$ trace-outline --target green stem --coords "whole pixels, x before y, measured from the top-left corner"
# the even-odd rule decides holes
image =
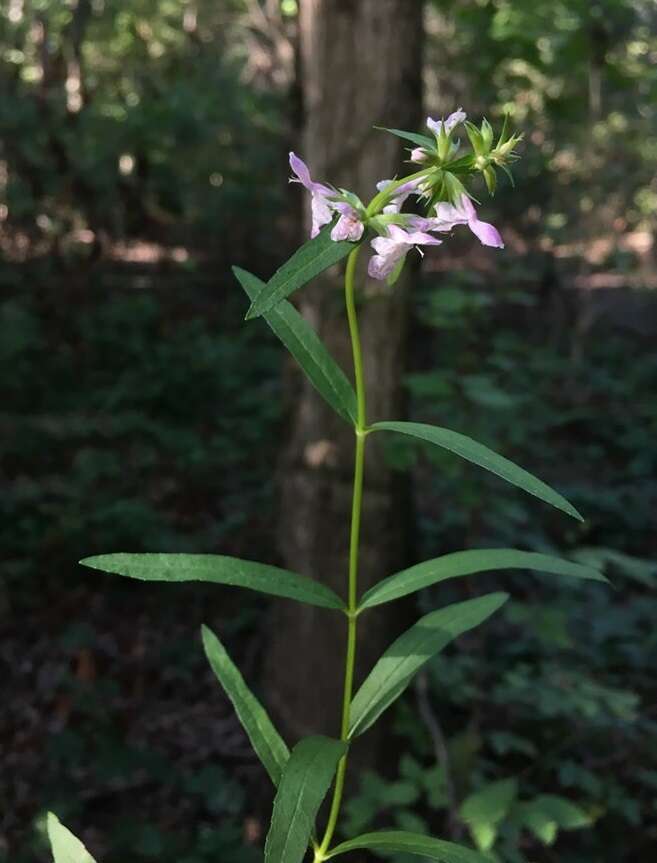
[[[354,278],[360,247],[356,247],[349,255],[345,273],[345,298],[353,356],[357,401],[357,423],[355,428],[356,438],[349,553],[348,592],[348,605],[347,609],[348,625],[340,740],[348,741],[356,651],[357,629],[357,588],[359,545],[363,487],[366,423],[366,403],[361,344],[355,302]],[[336,828],[343,795],[347,766],[347,757],[345,753],[338,766],[332,801],[326,830],[321,843],[315,851],[315,863],[324,860]]]

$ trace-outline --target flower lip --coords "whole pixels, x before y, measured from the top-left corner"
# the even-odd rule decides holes
[[[374,238],[371,243],[375,253],[370,260],[368,266],[368,273],[373,279],[384,280],[390,276],[399,262],[405,257],[409,250],[415,246],[421,252],[419,245],[439,245],[442,241],[426,233],[419,231],[409,232],[394,224],[390,224],[387,229],[388,235]]]
[[[468,195],[462,194],[456,205],[446,202],[441,202],[436,205],[436,218],[431,220],[433,226],[431,230],[444,232],[449,231],[456,225],[467,225],[483,245],[495,248],[504,248],[504,243],[498,230],[491,224],[480,220],[473,204]]]

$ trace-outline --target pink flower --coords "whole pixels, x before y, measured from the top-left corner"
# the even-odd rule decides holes
[[[383,209],[385,214],[398,213],[408,197],[415,192],[416,192],[423,178],[417,178],[401,185],[395,189],[389,202]],[[377,190],[383,191],[394,181],[390,180],[381,180],[376,185]]]
[[[396,225],[390,224],[387,229],[388,236],[378,236],[372,240],[371,245],[376,253],[370,260],[368,266],[368,273],[373,279],[384,280],[390,276],[399,262],[403,259],[411,248],[423,245],[439,245],[442,241],[425,233],[417,231],[413,232],[408,232]]]
[[[420,147],[415,147],[411,152],[410,157],[410,161],[418,163],[424,162],[428,157],[428,153],[424,148]]]
[[[449,135],[453,128],[466,120],[467,115],[460,107],[457,111],[450,114],[444,124],[446,133]],[[437,135],[439,135],[443,126],[443,120],[435,120],[428,116],[426,123],[427,127]]]
[[[336,192],[326,185],[312,180],[308,167],[296,154],[290,151],[289,156],[290,167],[295,175],[289,182],[300,182],[311,194],[311,207],[312,221],[311,238],[317,236],[321,227],[331,222],[333,215],[331,204],[329,198],[335,196]]]
[[[460,200],[456,206],[446,202],[436,204],[437,219],[431,219],[432,225],[428,230],[441,231],[449,231],[456,225],[467,224],[470,229],[478,238],[483,245],[498,248],[504,248],[504,243],[497,229],[491,224],[479,220],[474,206],[467,195],[462,194]]]
[[[331,239],[336,242],[347,240],[353,242],[360,240],[364,231],[364,225],[355,209],[345,202],[337,202],[332,205],[334,210],[340,213],[340,217],[331,232]]]

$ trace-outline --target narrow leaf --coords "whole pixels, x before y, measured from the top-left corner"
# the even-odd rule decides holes
[[[202,638],[206,655],[214,672],[233,705],[247,736],[275,786],[279,785],[283,770],[289,758],[289,751],[286,745],[274,727],[265,710],[247,686],[240,672],[231,659],[217,636],[207,626],[202,626]]]
[[[226,556],[205,554],[129,553],[117,553],[89,557],[81,560],[80,564],[91,568],[140,580],[174,582],[201,581],[241,587],[325,608],[344,610],[344,603],[330,588],[315,580],[273,566]]]
[[[483,445],[464,435],[447,429],[426,424],[402,422],[378,422],[370,428],[374,431],[392,431],[418,438],[453,452],[466,460],[476,464],[549,504],[581,521],[583,516],[561,495],[533,475]]]
[[[364,849],[368,849],[376,851],[417,855],[443,863],[490,863],[489,858],[460,845],[426,836],[402,831],[382,831],[362,835],[337,846],[327,855],[329,859],[344,853]]]
[[[346,743],[321,736],[312,736],[304,739],[295,746],[284,769],[274,804],[271,823],[265,845],[265,863],[301,863],[307,850],[317,812],[330,786],[339,761],[346,751]]]
[[[345,257],[356,247],[357,243],[345,242],[334,242],[330,237],[332,226],[327,224],[316,237],[310,240],[297,250],[287,262],[277,271],[260,292],[246,314],[246,320],[263,315],[281,301],[325,270]]]
[[[332,357],[314,330],[289,302],[283,300],[263,315],[269,326],[298,362],[312,384],[337,413],[350,423],[355,423],[357,415],[356,396],[351,384],[342,370]],[[250,273],[237,267],[233,267],[233,272],[252,302],[265,287],[265,283]]]
[[[361,733],[371,726],[381,714],[405,689],[416,672],[428,661],[459,635],[479,625],[503,605],[509,597],[507,593],[493,593],[487,595],[448,606],[425,615],[390,646],[378,661],[355,695],[351,708],[350,738]]]
[[[435,150],[436,146],[436,141],[428,136],[420,134],[397,129],[382,127],[374,127],[380,130],[388,132],[400,138],[411,142],[426,149]]]
[[[364,594],[359,606],[360,610],[388,602],[448,579],[486,571],[510,569],[530,569],[563,576],[607,582],[605,576],[597,570],[591,567],[543,554],[509,549],[475,549],[451,553],[416,565],[382,580]]]
[[[81,841],[62,824],[54,813],[48,811],[47,820],[47,830],[52,852],[54,859],[54,863],[95,863],[94,859],[85,848]]]

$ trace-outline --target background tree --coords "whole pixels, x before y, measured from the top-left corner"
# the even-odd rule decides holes
[[[374,194],[376,181],[390,177],[403,152],[398,140],[375,129],[376,124],[415,128],[419,122],[421,100],[422,4],[393,0],[365,0],[357,3],[328,0],[302,0],[299,17],[300,72],[303,106],[303,134],[298,147],[316,178],[330,177],[336,185],[354,189],[366,200]],[[348,524],[351,502],[352,452],[351,430],[337,422],[304,379],[295,373],[288,383],[297,393],[285,449],[280,516],[281,549],[287,566],[322,580],[343,594],[347,568]],[[341,633],[326,627],[314,610],[280,605],[275,612],[275,633],[268,652],[267,683],[269,698],[293,737],[316,731],[333,732],[339,717],[326,714],[326,704],[339,705],[342,686],[344,640]],[[404,366],[407,307],[406,291],[401,283],[394,291],[374,286],[363,300],[362,319],[370,418],[398,415]],[[391,570],[401,561],[406,518],[401,493],[379,449],[368,453],[368,479],[364,496],[362,563],[363,581]],[[299,306],[346,369],[351,369],[352,360],[343,320],[342,280],[328,276],[302,295]],[[384,647],[391,630],[382,614],[364,624],[359,647],[359,667],[369,667]]]

